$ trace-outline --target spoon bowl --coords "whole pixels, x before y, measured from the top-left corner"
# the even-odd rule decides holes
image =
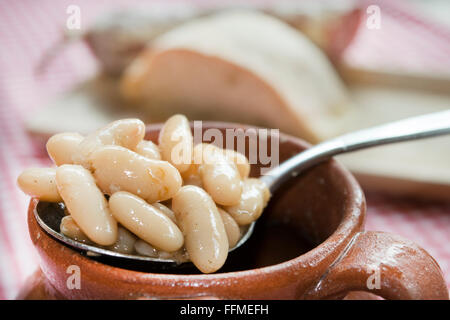
[[[83,252],[88,256],[93,257],[106,256],[114,258],[151,262],[159,265],[159,269],[165,269],[175,267],[179,267],[181,264],[190,263],[189,261],[178,261],[170,259],[165,259],[133,254],[127,254],[114,251],[101,247],[77,241],[66,236],[60,232],[60,224],[63,217],[65,216],[63,203],[52,203],[40,201],[35,208],[34,213],[35,218],[40,227],[53,237],[71,247]],[[229,253],[235,250],[245,243],[251,235],[253,231],[255,223],[253,223],[248,226],[246,231],[238,242],[234,247],[229,249]]]

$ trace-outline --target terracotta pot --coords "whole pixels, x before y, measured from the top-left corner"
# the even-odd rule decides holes
[[[153,299],[190,298],[249,299],[309,299],[342,298],[351,291],[365,291],[390,299],[448,299],[448,292],[441,270],[436,262],[427,252],[410,241],[388,233],[364,231],[365,201],[362,190],[352,175],[333,159],[308,171],[298,177],[281,192],[275,195],[256,227],[256,232],[249,243],[231,254],[224,268],[215,274],[187,274],[186,269],[170,274],[132,270],[96,261],[64,245],[51,237],[38,226],[33,214],[38,200],[32,199],[29,206],[28,219],[30,236],[39,254],[41,270],[37,272],[20,294],[18,298],[115,299]],[[280,162],[309,147],[304,141],[285,135],[280,135]],[[71,264],[80,267],[81,289],[68,289],[67,280],[72,275],[66,271]],[[213,127],[225,132],[226,128],[250,128],[242,125],[209,122],[203,124],[203,130]],[[156,141],[160,126],[148,126],[148,138]],[[252,175],[257,175],[260,164],[252,166]]]

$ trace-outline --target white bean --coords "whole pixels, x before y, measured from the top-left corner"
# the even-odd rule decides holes
[[[250,165],[248,160],[245,155],[234,150],[228,149],[222,149],[218,147],[213,144],[202,144],[202,147],[199,146],[198,148],[203,148],[203,153],[207,152],[204,158],[210,157],[210,161],[214,161],[217,154],[222,158],[223,156],[230,162],[236,164],[237,168],[242,179],[248,178],[250,171]],[[201,159],[200,161],[204,161],[204,159],[199,158],[199,154],[194,152],[194,157],[195,163],[200,163],[199,160],[197,159]]]
[[[111,245],[115,243],[117,239],[117,223],[110,213],[107,202],[103,194],[96,185],[94,179],[89,171],[78,165],[62,165],[56,169],[56,183],[60,194],[64,201],[66,206],[72,217],[84,233],[94,242],[100,245]]]
[[[98,185],[103,192],[110,195],[118,191],[127,191],[137,195],[150,203],[170,199],[178,190],[181,187],[182,181],[180,174],[169,162],[149,159],[134,152],[119,146],[107,146],[99,149],[93,153],[91,157],[93,173],[96,179]]]
[[[103,146],[108,145],[116,145],[133,150],[134,150],[143,139],[145,134],[145,125],[140,119],[123,119],[121,120],[117,120],[89,135],[79,144],[79,154],[74,159],[76,164],[81,164],[87,168],[90,168],[90,157],[94,151]]]
[[[132,254],[134,251],[134,245],[137,240],[136,236],[126,229],[120,226],[118,228],[118,237],[116,242],[112,245],[107,248],[109,249],[116,252],[127,254]]]
[[[176,215],[177,221],[185,237],[185,246],[191,260],[198,269],[205,273],[215,272],[223,266],[227,257],[229,246],[226,231],[219,212],[212,198],[202,189],[195,186],[189,185],[181,188],[172,200],[172,209]]]
[[[199,172],[202,179],[202,184],[205,190],[209,193],[216,203],[223,205],[235,205],[239,203],[242,191],[242,182],[239,172],[235,163],[229,161],[223,152],[223,151],[212,145],[204,144],[199,144],[194,149],[194,160],[201,159],[201,164],[199,168]]]
[[[243,181],[243,190],[241,198],[239,204],[232,206],[226,206],[225,209],[235,220],[239,225],[247,225],[259,218],[270,197],[270,192],[262,181],[258,179],[254,178],[250,178]]]
[[[175,215],[171,209],[163,204],[159,202],[156,202],[151,205],[155,207],[155,208],[159,210],[172,220],[175,224],[176,223],[176,219]]]
[[[77,133],[61,133],[53,135],[47,142],[46,147],[48,153],[50,157],[57,166],[64,164],[74,164],[74,157],[79,151],[78,147],[82,140],[84,139],[83,136]]]
[[[91,242],[89,239],[76,223],[73,218],[69,215],[62,218],[60,225],[60,230],[62,234],[68,237],[77,241],[90,244]]]
[[[178,250],[183,246],[184,241],[182,233],[175,223],[162,212],[149,204],[142,199],[128,192],[121,191],[113,194],[109,200],[109,205],[113,215],[122,225],[142,239],[160,250],[171,252]]]
[[[225,155],[231,162],[235,163],[242,179],[248,178],[250,171],[250,165],[248,160],[246,156],[236,151],[228,149],[224,149]]]
[[[158,257],[162,259],[168,259],[176,261],[178,263],[186,262],[189,261],[189,256],[185,248],[184,247],[174,252],[171,252],[159,251],[159,255]]]
[[[192,162],[193,140],[191,131],[188,119],[183,115],[174,115],[166,121],[159,135],[159,146],[161,151],[162,159],[168,161],[176,167],[181,173],[187,170]]]
[[[158,258],[159,256],[159,250],[158,250],[146,242],[142,240],[138,239],[140,240],[137,240],[134,246],[137,253],[144,256],[150,256],[148,257]]]
[[[56,168],[30,168],[23,171],[19,176],[17,180],[18,185],[23,192],[31,196],[36,197],[43,201],[54,202],[58,202],[62,201],[56,185]]]
[[[159,149],[157,145],[151,141],[147,140],[143,140],[137,144],[135,151],[137,152],[137,153],[150,159],[161,160],[161,155]]]
[[[179,263],[189,261],[189,257],[185,249],[182,248],[174,252],[169,252],[161,251],[155,248],[146,242],[142,240],[138,240],[135,244],[135,249],[138,254],[155,258],[166,259],[173,260]]]
[[[181,175],[183,179],[183,185],[194,185],[200,187],[202,187],[202,180],[200,176],[200,174],[198,170],[199,165],[195,164],[191,164],[191,166],[185,172],[181,173]]]
[[[226,211],[220,208],[218,208],[220,214],[226,231],[229,245],[229,248],[233,248],[238,242],[241,236],[241,233],[239,225],[236,222]]]

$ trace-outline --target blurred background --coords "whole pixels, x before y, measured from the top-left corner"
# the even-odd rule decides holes
[[[245,1],[118,1],[0,0],[0,299],[13,299],[27,277],[36,269],[38,262],[27,233],[26,214],[29,199],[16,187],[16,178],[25,167],[51,165],[45,150],[45,142],[51,134],[64,131],[90,132],[113,120],[127,116],[140,117],[149,123],[162,121],[177,111],[186,114],[190,119],[234,121],[276,128],[314,143],[350,131],[407,117],[450,108],[450,2],[443,0],[427,0],[353,1],[349,0]],[[338,158],[354,173],[366,192],[368,203],[367,229],[393,232],[414,240],[437,259],[450,286],[450,173],[450,137],[377,148]]]

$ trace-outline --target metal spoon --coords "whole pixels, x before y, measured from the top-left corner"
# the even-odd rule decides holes
[[[450,133],[450,110],[433,113],[386,124],[346,134],[330,140],[323,142],[308,149],[289,159],[260,178],[264,181],[272,193],[289,180],[297,176],[302,172],[336,155],[381,145],[404,141],[408,141],[448,134]],[[158,264],[159,269],[168,269],[175,268],[180,265],[180,261],[120,253],[79,242],[62,235],[59,231],[59,225],[63,215],[55,214],[55,210],[42,210],[36,209],[35,216],[40,226],[52,236],[68,245],[91,255],[111,256],[117,258],[122,258]],[[234,248],[230,248],[230,252],[242,246],[250,237],[255,226],[254,221]]]

